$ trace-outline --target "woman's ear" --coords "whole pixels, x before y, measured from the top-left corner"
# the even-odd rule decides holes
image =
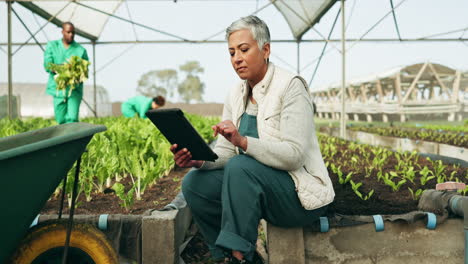
[[[265,43],[262,49],[262,50],[264,54],[263,57],[264,55],[264,60],[266,61],[270,56],[270,43]]]

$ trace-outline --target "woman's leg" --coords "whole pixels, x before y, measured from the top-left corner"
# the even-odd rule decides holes
[[[182,191],[189,207],[191,209],[194,220],[197,224],[203,237],[204,237],[211,252],[213,259],[224,259],[224,250],[215,246],[215,242],[220,230],[221,220],[221,190],[223,178],[223,170],[195,170],[190,171],[183,179],[182,187]]]
[[[221,230],[215,244],[219,246],[241,252],[247,260],[252,260],[258,233],[258,225],[261,217],[278,226],[300,226],[316,220],[323,213],[323,209],[308,211],[302,207],[296,193],[294,183],[289,174],[285,171],[274,169],[259,162],[247,155],[239,155],[232,158],[225,167],[224,174],[222,198],[222,215]]]

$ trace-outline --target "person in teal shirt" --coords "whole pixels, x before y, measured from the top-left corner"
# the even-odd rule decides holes
[[[151,98],[144,96],[136,96],[127,100],[126,102],[122,103],[121,108],[122,114],[126,117],[130,118],[136,115],[142,118],[146,118],[145,114],[148,110],[152,109],[156,109],[165,105],[165,98],[162,96],[158,96]]]
[[[55,64],[62,64],[66,62],[66,60],[72,56],[77,56],[85,60],[89,61],[88,55],[86,49],[76,42],[74,40],[75,32],[75,28],[73,24],[69,22],[62,23],[62,39],[48,42],[44,55],[44,68],[49,73],[49,77],[47,86],[46,93],[53,96],[53,99],[55,118],[58,124],[78,122],[79,110],[80,105],[83,95],[83,83],[80,83],[69,95],[69,86],[65,91],[56,89],[56,83],[54,77],[56,73],[48,69],[50,63]]]

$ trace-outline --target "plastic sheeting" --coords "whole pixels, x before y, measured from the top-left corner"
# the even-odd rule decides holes
[[[45,93],[46,84],[34,83],[13,83],[13,95],[19,99],[19,114],[23,117],[38,117],[49,118],[54,116],[53,101],[53,97]],[[97,103],[98,116],[110,116],[112,113],[112,107],[107,90],[103,87],[98,85],[96,88],[97,90],[97,95],[96,99]],[[83,90],[84,94],[84,98],[93,108],[94,101],[93,86],[85,85]],[[80,118],[94,116],[94,113],[82,101],[80,108]],[[8,88],[7,83],[0,83],[0,97],[7,94],[7,90]]]
[[[325,13],[332,7],[336,0],[270,0],[281,13],[284,17],[288,23],[291,30],[296,40],[300,40],[303,34],[305,33],[318,22]]]
[[[46,19],[59,26],[64,22],[68,21],[74,23],[77,34],[89,39],[94,40],[98,39],[109,17],[107,14],[113,14],[124,0],[89,1],[87,0],[65,1],[30,0],[32,1],[19,1],[18,3]],[[282,14],[288,23],[294,37],[298,40],[312,27],[317,23],[320,19],[332,6],[337,0],[270,0],[274,5]]]
[[[77,0],[75,1],[19,1],[18,3],[47,20],[51,19],[51,22],[59,26],[64,22],[72,22],[75,27],[76,33],[81,36],[93,40],[97,40],[102,32],[105,25],[109,17],[107,14],[113,14],[124,0],[92,1],[87,1]],[[98,10],[103,12],[96,11]]]

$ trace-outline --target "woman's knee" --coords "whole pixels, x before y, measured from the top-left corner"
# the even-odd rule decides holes
[[[250,181],[255,179],[259,174],[259,168],[264,166],[252,157],[247,155],[237,155],[229,160],[225,166],[225,172],[224,177],[227,177],[235,181]]]
[[[256,163],[258,163],[258,161],[252,157],[251,156],[242,154],[243,155],[237,155],[233,157],[229,160],[225,166],[225,170],[239,169],[243,169],[251,167]]]
[[[185,198],[187,199],[191,194],[190,194],[193,189],[195,184],[195,180],[197,172],[197,170],[191,170],[185,175],[182,181],[182,186],[181,188]]]
[[[221,189],[222,183],[217,178],[217,173],[220,173],[222,176],[222,172],[202,170],[195,169],[188,172],[184,177],[182,183],[182,192],[186,200],[196,199],[196,197],[209,198],[216,198],[218,191],[217,189]]]

